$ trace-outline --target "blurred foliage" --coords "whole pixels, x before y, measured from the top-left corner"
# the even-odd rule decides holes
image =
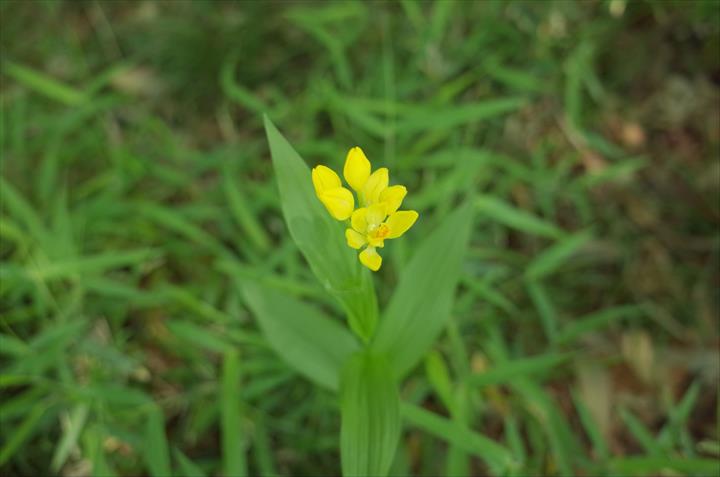
[[[520,475],[717,474],[720,455],[718,423],[720,242],[720,12],[718,1],[553,1],[315,2],[21,1],[0,1],[0,47],[2,54],[0,225],[0,467],[3,475],[289,475],[338,475],[338,399],[300,377],[270,349],[236,284],[248,279],[321,303],[340,319],[336,304],[327,301],[284,229],[260,113],[266,112],[308,161],[339,167],[348,148],[356,144],[409,188],[408,207],[422,211],[414,235],[427,235],[464,197],[476,204],[477,216],[452,320],[424,367],[415,368],[402,389],[404,431],[392,473],[399,475],[482,475],[490,471],[482,457],[494,440],[511,450]],[[409,238],[388,248],[378,290],[391,290],[419,242]]]

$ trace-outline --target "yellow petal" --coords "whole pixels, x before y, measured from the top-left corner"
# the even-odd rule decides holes
[[[312,180],[316,194],[319,197],[322,192],[329,189],[332,189],[341,187],[341,181],[339,176],[331,169],[323,165],[319,165],[312,169]]]
[[[367,224],[366,217],[368,209],[366,208],[358,208],[352,213],[351,220],[351,224],[354,230],[362,234],[365,234],[367,230]]]
[[[380,168],[371,174],[364,186],[362,192],[367,205],[370,205],[379,202],[381,193],[387,188],[389,181],[389,173],[387,168]]]
[[[407,193],[407,189],[401,185],[394,185],[386,188],[380,195],[380,201],[387,203],[387,213],[391,214],[398,210],[403,200]]]
[[[366,241],[363,235],[352,229],[348,228],[345,232],[345,236],[348,244],[351,248],[358,249],[365,245]]]
[[[368,247],[359,254],[359,259],[362,264],[368,268],[373,271],[377,271],[380,267],[382,262],[382,258],[376,251],[374,247]]]
[[[348,153],[346,159],[343,173],[346,180],[351,187],[357,191],[361,191],[370,176],[371,168],[371,164],[360,147],[353,147]]]
[[[334,188],[322,191],[319,195],[320,200],[325,206],[329,213],[337,220],[344,220],[350,217],[354,208],[354,197],[351,191],[343,187]]]
[[[390,232],[386,238],[391,239],[397,238],[404,234],[415,222],[419,215],[416,211],[410,210],[408,211],[399,211],[392,214],[387,218],[386,224],[389,228]]]
[[[367,208],[366,220],[368,232],[377,228],[384,220],[387,215],[386,210],[386,203],[376,203]]]

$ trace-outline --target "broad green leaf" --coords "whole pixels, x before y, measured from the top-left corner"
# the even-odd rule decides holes
[[[339,324],[331,320],[318,310],[280,291],[249,282],[242,282],[242,289],[244,298],[258,320],[260,327],[271,346],[288,365],[318,384],[332,390],[338,390],[340,369],[351,353],[358,349],[358,341]]]
[[[371,337],[377,322],[377,305],[370,272],[359,264],[356,252],[347,246],[344,234],[344,226],[329,215],[315,195],[311,178],[311,171],[302,159],[266,116],[265,126],[280,194],[283,214],[291,236],[307,260],[314,273],[326,289],[342,303],[348,315],[350,324],[354,331],[366,341]]]
[[[476,205],[481,216],[489,218],[510,227],[530,234],[542,236],[550,238],[559,238],[563,236],[563,231],[553,224],[542,219],[529,212],[517,208],[499,199],[489,196],[481,196],[476,199]]]
[[[472,206],[466,204],[451,214],[425,239],[401,274],[399,284],[384,314],[372,347],[378,351],[387,355],[399,379],[409,371],[425,354],[446,324],[452,308],[456,286],[469,239],[473,216]]]
[[[356,354],[350,358],[343,370],[341,388],[341,456],[343,476],[386,476],[390,467],[400,435],[401,426],[399,408],[399,393],[391,369],[382,355],[364,352]]]
[[[498,474],[513,468],[517,465],[510,451],[494,441],[455,422],[434,414],[418,406],[404,402],[401,407],[402,415],[405,421],[409,426],[416,427],[480,458],[490,467],[494,474]]]
[[[221,413],[222,452],[224,475],[229,476],[242,476],[247,475],[247,467],[241,427],[242,423],[240,412],[240,369],[239,354],[235,349],[225,353],[222,372]]]
[[[168,445],[165,432],[165,425],[163,413],[156,405],[152,405],[146,417],[146,421],[144,447],[144,456],[150,475],[154,477],[165,477],[171,475],[170,460]]]

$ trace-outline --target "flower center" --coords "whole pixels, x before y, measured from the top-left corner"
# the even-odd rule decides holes
[[[390,231],[389,227],[383,223],[376,227],[372,227],[370,231],[371,236],[376,239],[384,239],[389,235]]]

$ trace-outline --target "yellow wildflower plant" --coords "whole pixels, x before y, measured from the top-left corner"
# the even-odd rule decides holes
[[[385,239],[392,239],[400,237],[414,224],[419,214],[413,210],[398,210],[407,192],[406,188],[401,185],[389,186],[389,173],[387,168],[380,168],[371,173],[371,164],[360,147],[353,147],[347,154],[343,174],[350,187],[356,192],[360,207],[355,210],[355,198],[350,190],[342,186],[340,177],[330,168],[320,165],[312,169],[312,180],[317,197],[336,220],[351,220],[345,234],[348,246],[358,250],[365,247],[359,254],[359,261],[372,271],[378,271],[382,263],[382,258],[377,252],[377,248],[383,248]]]

